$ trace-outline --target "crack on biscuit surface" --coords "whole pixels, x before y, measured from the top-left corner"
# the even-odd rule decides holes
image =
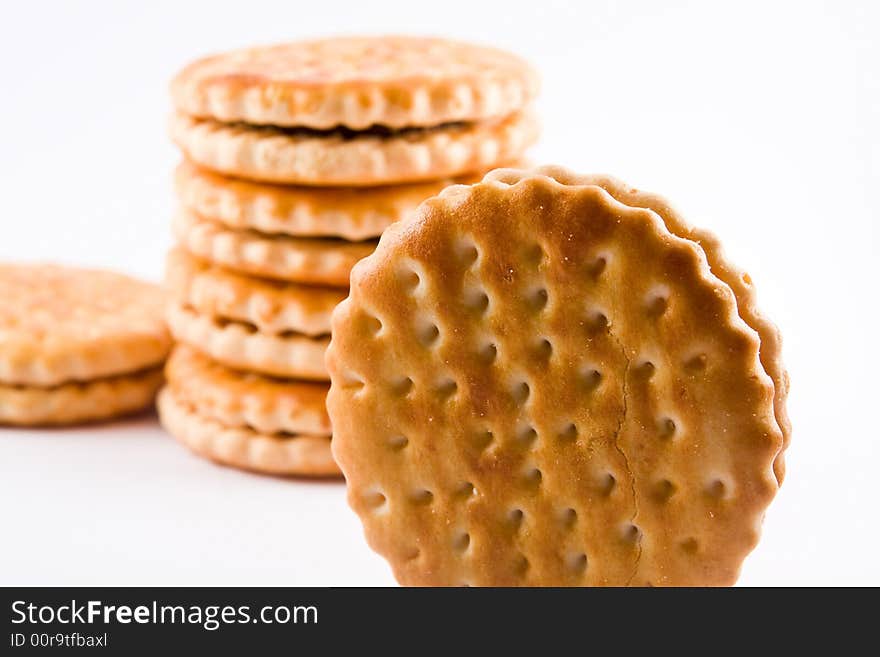
[[[629,478],[634,509],[630,521],[632,527],[636,529],[636,557],[632,573],[624,585],[629,586],[637,574],[642,553],[642,535],[636,524],[636,520],[639,514],[639,507],[635,477],[628,458],[619,441],[620,434],[625,424],[628,407],[628,376],[631,364],[631,360],[628,355],[625,347],[611,330],[610,324],[606,324],[607,334],[620,350],[625,363],[623,375],[622,394],[622,410],[612,439],[614,447],[623,460]]]

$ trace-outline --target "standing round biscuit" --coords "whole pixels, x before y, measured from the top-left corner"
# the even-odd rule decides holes
[[[31,264],[0,264],[0,370],[0,383],[44,387],[131,373],[160,365],[170,349],[170,338],[164,322],[164,296],[160,287],[118,273],[53,265]]]
[[[538,76],[528,64],[517,56],[496,49],[444,39],[406,36],[374,36],[366,37],[337,37],[240,50],[202,58],[183,69],[172,82],[172,98],[177,110],[190,115],[225,122],[304,127],[323,130],[343,126],[360,131],[375,125],[398,128],[480,120],[506,115],[523,108],[538,94]]]
[[[388,229],[375,253],[353,269],[350,298],[336,308],[327,361],[332,383],[327,402],[334,430],[333,450],[349,484],[349,502],[362,519],[370,545],[388,559],[403,584],[458,585],[716,585],[734,582],[744,557],[757,543],[762,516],[779,486],[772,467],[784,444],[774,407],[775,385],[759,358],[762,337],[743,318],[732,288],[711,270],[704,250],[651,209],[626,202],[623,185],[603,186],[556,168],[531,172],[497,171],[473,187],[453,187],[423,204],[415,216]]]

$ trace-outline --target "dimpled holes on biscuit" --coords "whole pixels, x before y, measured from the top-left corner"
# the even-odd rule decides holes
[[[687,373],[694,375],[703,371],[707,368],[708,358],[705,353],[697,353],[697,354],[687,357],[684,363],[684,368]]]
[[[403,264],[396,272],[398,280],[404,292],[411,295],[421,294],[425,289],[422,282],[423,276],[418,265],[413,262],[408,262]]]
[[[668,287],[661,285],[657,285],[652,288],[645,296],[644,306],[647,314],[650,317],[658,318],[666,312],[669,306],[669,299],[670,293]]]
[[[388,512],[387,496],[382,491],[377,488],[371,488],[363,491],[361,495],[363,501],[367,508],[376,514]]]
[[[490,430],[486,429],[476,431],[472,436],[470,442],[478,451],[483,451],[489,448],[489,447],[494,441],[494,433]]]
[[[598,281],[602,277],[606,270],[611,257],[610,254],[604,253],[605,254],[598,255],[591,260],[588,261],[586,269],[587,269],[588,278],[594,281]]]
[[[634,545],[638,543],[641,539],[641,531],[638,526],[631,522],[627,522],[622,525],[620,529],[621,531],[621,537],[624,542]]]
[[[516,435],[517,444],[523,447],[528,448],[532,447],[538,439],[538,431],[531,425],[527,424],[522,426],[517,430]]]
[[[450,378],[443,378],[435,384],[433,391],[436,397],[441,401],[445,401],[451,398],[456,394],[458,387],[456,381]]]
[[[485,365],[490,365],[496,361],[498,354],[498,350],[496,344],[490,341],[483,344],[477,351],[477,358]]]
[[[547,338],[538,338],[535,342],[531,350],[531,355],[533,359],[539,363],[545,363],[549,361],[553,352],[553,346],[551,340]]]
[[[392,452],[400,452],[404,450],[409,444],[409,440],[406,436],[400,435],[393,435],[388,441],[388,445]]]
[[[609,330],[610,322],[606,313],[599,309],[593,309],[588,312],[586,318],[586,326],[588,334],[593,335],[604,333]]]
[[[388,385],[391,392],[398,397],[405,397],[411,392],[414,386],[414,380],[406,375],[401,377],[397,377],[390,380]]]
[[[655,483],[652,489],[651,498],[659,503],[665,503],[671,498],[676,491],[676,486],[668,479],[661,479]]]
[[[363,335],[374,337],[378,337],[382,333],[383,325],[380,319],[374,315],[366,311],[359,311],[353,319],[357,331]]]
[[[457,532],[453,538],[452,544],[454,551],[461,553],[466,551],[470,545],[471,539],[469,533],[463,531]]]
[[[432,504],[434,500],[434,495],[432,491],[424,488],[420,488],[412,491],[409,497],[409,501],[413,504],[419,506],[427,506]]]
[[[658,434],[661,439],[668,440],[673,438],[676,434],[678,428],[676,422],[671,418],[667,417],[663,417],[658,420]]]
[[[484,316],[488,313],[490,304],[490,298],[486,291],[478,287],[471,287],[464,290],[462,294],[462,301],[465,308],[471,311],[478,316]]]
[[[578,378],[585,391],[591,392],[597,390],[602,383],[603,377],[600,371],[594,366],[588,365],[581,368],[578,374]]]
[[[611,473],[601,473],[596,480],[596,489],[604,496],[610,496],[616,488],[617,482],[616,477]]]
[[[463,238],[457,242],[454,251],[458,262],[464,268],[475,268],[479,266],[481,251],[476,242],[471,238]]]
[[[437,344],[441,336],[440,328],[436,323],[429,319],[424,318],[417,320],[415,328],[417,339],[424,347],[429,348]]]
[[[526,267],[531,268],[538,268],[544,260],[546,256],[545,249],[538,243],[533,243],[525,248],[523,255],[523,261]]]
[[[557,436],[560,441],[565,442],[573,442],[577,440],[579,433],[577,426],[573,423],[568,423],[562,430],[558,432]]]
[[[508,527],[515,533],[519,531],[523,524],[525,515],[523,510],[518,508],[513,508],[507,514],[506,519]]]
[[[539,285],[526,292],[525,300],[527,305],[532,312],[537,314],[544,310],[548,305],[550,297],[549,292],[543,285]]]
[[[567,556],[565,560],[567,568],[572,572],[576,574],[581,574],[585,572],[587,568],[588,560],[586,553],[575,553]]]
[[[708,482],[705,488],[705,492],[708,497],[715,500],[721,500],[728,496],[728,485],[719,477]]]
[[[341,388],[352,391],[354,394],[358,394],[364,389],[366,384],[364,379],[362,376],[351,370],[346,370],[340,376],[341,384]]]
[[[646,359],[641,359],[634,365],[633,370],[635,376],[642,380],[649,380],[653,377],[657,369],[652,360]]]
[[[558,517],[560,525],[566,530],[571,530],[576,524],[578,517],[577,511],[574,508],[570,507],[561,510]]]
[[[541,484],[543,480],[543,473],[537,466],[529,465],[524,470],[522,476],[522,481],[525,488],[533,490],[538,488]]]
[[[510,393],[513,401],[516,406],[524,406],[528,400],[531,394],[531,388],[528,382],[524,380],[518,380],[511,386]]]
[[[467,501],[473,499],[478,495],[478,491],[474,484],[468,481],[465,481],[454,488],[454,497],[457,499]]]

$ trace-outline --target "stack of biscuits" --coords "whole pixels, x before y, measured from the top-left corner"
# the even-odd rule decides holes
[[[0,263],[0,425],[37,426],[61,426],[106,420],[142,411],[151,407],[163,380],[162,368],[172,344],[163,318],[164,294],[159,286],[114,272],[48,264]]]
[[[331,427],[324,404],[330,380],[323,360],[329,341],[331,311],[347,296],[351,267],[373,251],[383,230],[452,183],[476,179],[486,170],[519,160],[539,132],[529,106],[538,89],[537,76],[523,60],[503,51],[440,39],[407,37],[331,38],[244,50],[203,58],[184,68],[172,82],[174,113],[169,131],[186,158],[175,173],[180,209],[174,221],[175,247],[168,257],[167,280],[173,299],[168,315],[171,331],[178,343],[166,367],[167,385],[159,397],[160,418],[169,432],[197,453],[221,463],[253,471],[282,475],[327,476],[340,474],[330,450]]]

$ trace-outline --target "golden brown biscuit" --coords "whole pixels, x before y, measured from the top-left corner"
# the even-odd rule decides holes
[[[323,477],[340,475],[332,456],[329,437],[279,434],[275,435],[263,434],[247,428],[227,427],[217,421],[201,416],[190,407],[176,398],[172,391],[166,388],[161,391],[157,402],[161,423],[170,434],[194,452],[217,463],[264,474]]]
[[[260,231],[265,234],[282,234],[297,237],[336,237],[352,241],[359,241],[380,236],[387,226],[413,212],[422,201],[438,193],[449,184],[477,182],[483,175],[477,174],[407,185],[353,188],[318,188],[258,183],[222,176],[184,161],[177,169],[175,177],[177,196],[182,204],[196,214],[224,224],[232,229]]]
[[[134,372],[161,364],[170,350],[170,340],[163,318],[164,297],[160,287],[117,273],[43,264],[0,264],[0,383],[44,387],[73,381],[84,381]]]
[[[295,332],[310,336],[325,335],[330,333],[330,316],[336,305],[346,297],[347,289],[314,286],[256,278],[231,271],[198,259],[179,247],[169,253],[166,263],[166,283],[172,296],[180,303],[190,307],[200,314],[221,317],[254,325],[261,333],[272,334]]]
[[[220,317],[199,314],[190,308],[173,303],[169,306],[167,314],[169,328],[175,339],[196,349],[222,364],[235,369],[249,370],[270,376],[324,381],[328,379],[324,360],[324,354],[329,343],[329,337],[311,337],[299,334],[270,335],[261,333],[254,326]]]
[[[363,520],[370,545],[389,560],[401,583],[447,585],[712,585],[733,583],[743,559],[756,543],[763,513],[779,487],[772,466],[784,443],[774,410],[774,384],[759,360],[760,335],[742,319],[733,290],[711,270],[700,244],[673,234],[661,216],[558,169],[493,174],[474,187],[453,187],[423,204],[415,216],[386,230],[376,253],[354,267],[351,295],[333,314],[333,339],[327,358],[332,384],[327,403],[334,429],[333,451],[348,481],[350,503]]]
[[[376,242],[346,242],[342,240],[277,236],[270,236],[252,231],[240,231],[231,229],[182,209],[175,217],[172,227],[178,243],[192,254],[216,264],[244,273],[293,282],[334,286],[347,286],[351,268],[359,260],[373,251]]]
[[[178,345],[171,354],[166,367],[168,386],[176,398],[189,406],[201,417],[215,420],[227,427],[248,427],[265,434],[284,433],[329,436],[331,432],[325,404],[328,385],[323,383],[271,378],[250,372],[233,370],[211,360],[197,351],[184,345]]]
[[[407,183],[452,177],[491,168],[522,157],[525,150],[537,140],[539,129],[534,115],[527,109],[502,118],[475,123],[445,124],[435,127],[386,133],[382,131],[351,133],[343,131],[317,132],[306,130],[222,123],[208,119],[200,119],[178,113],[171,117],[170,137],[189,160],[203,167],[227,175],[265,182],[321,186],[371,186]]]
[[[393,127],[428,126],[449,122],[480,120],[509,114],[527,105],[538,92],[538,76],[522,59],[500,50],[444,39],[406,36],[371,36],[367,37],[338,37],[252,48],[202,58],[183,69],[172,82],[172,97],[177,110],[195,116],[213,118],[220,121],[308,127],[326,130],[340,125],[359,130],[378,124]]]
[[[88,381],[70,382],[51,387],[41,387],[0,384],[0,424],[27,426],[69,425],[109,419],[141,411],[151,406],[163,381],[162,367],[154,367],[137,373],[120,375]]]

